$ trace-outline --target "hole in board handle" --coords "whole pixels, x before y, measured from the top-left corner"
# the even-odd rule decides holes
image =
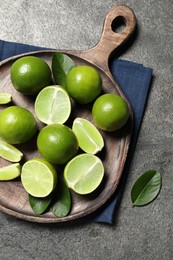
[[[117,16],[112,22],[111,27],[113,32],[118,33],[122,33],[125,29],[126,25],[126,21],[124,17],[122,16]]]

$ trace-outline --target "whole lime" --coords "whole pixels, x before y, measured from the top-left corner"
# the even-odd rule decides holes
[[[51,81],[51,71],[48,65],[43,59],[33,56],[26,56],[18,59],[12,64],[10,72],[11,78],[12,83],[16,90],[24,94],[29,95],[37,94],[41,89],[48,85]]]
[[[11,144],[16,144],[23,143],[27,141],[32,138],[35,133],[36,133],[37,127],[35,119],[31,112],[21,107],[15,106],[11,106],[7,108],[6,108],[0,112],[0,137],[4,139],[7,142]]]
[[[119,129],[124,126],[127,121],[129,117],[129,110],[127,104],[123,98],[120,96],[112,93],[110,94],[106,94],[102,95],[98,98],[96,100],[94,103],[92,110],[92,115],[96,125],[101,129],[107,131],[114,131]]]
[[[94,68],[90,66],[78,66],[72,69],[71,69],[66,78],[66,87],[71,97],[81,104],[85,104],[89,103],[93,101],[98,97],[101,92],[102,88],[102,80],[100,75],[98,71]]]
[[[68,127],[64,125],[60,124],[51,124],[46,126],[40,131],[40,132],[37,139],[37,146],[40,153],[46,160],[52,163],[59,164],[64,164],[70,160],[77,153],[78,147],[78,142],[76,137],[72,130]]]

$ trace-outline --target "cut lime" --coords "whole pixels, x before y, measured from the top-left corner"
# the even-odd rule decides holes
[[[81,118],[76,118],[73,123],[72,129],[74,132],[78,140],[79,146],[82,150],[86,152],[86,153],[95,154],[100,151],[101,151],[104,145],[104,142],[102,137],[100,133],[92,123],[85,119]]]
[[[21,175],[21,180],[24,187],[26,191],[30,194],[35,197],[45,197],[49,195],[54,189],[56,185],[57,181],[57,173],[53,166],[51,164],[44,160],[40,158],[36,158],[28,161],[23,165]]]
[[[92,192],[99,186],[103,178],[104,174],[104,169],[103,165],[101,161],[97,156],[90,154],[80,154],[72,159],[66,166],[64,170],[64,179],[66,182],[67,186],[73,190],[77,193],[82,195],[91,193]]]
[[[0,93],[0,104],[6,104],[12,101],[12,95],[8,93]]]
[[[7,160],[11,162],[18,162],[22,159],[23,155],[23,153],[21,152],[15,147],[14,146],[7,143],[1,140],[0,141],[0,157],[2,157],[2,158]]]
[[[41,121],[46,124],[60,123],[61,124],[65,123],[69,117],[71,112],[71,103],[70,98],[68,94],[65,89],[58,85],[53,85],[55,86],[49,86],[43,89],[38,95],[35,102],[35,112],[40,121]]]
[[[2,167],[1,169],[0,167],[0,181],[5,181],[12,180],[18,177],[19,176],[20,176],[21,171],[21,167],[19,163],[16,163],[14,164]]]

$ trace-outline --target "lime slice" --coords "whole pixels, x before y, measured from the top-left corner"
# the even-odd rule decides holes
[[[38,95],[35,102],[35,112],[40,121],[41,121],[46,124],[60,123],[61,124],[65,123],[69,117],[71,112],[71,103],[70,98],[68,94],[65,89],[58,85],[54,85],[56,86],[49,86],[44,88]]]
[[[18,162],[22,159],[23,155],[23,153],[22,153],[15,147],[14,146],[7,143],[1,140],[0,141],[0,157],[2,157],[2,158],[7,160],[11,162]]]
[[[45,197],[49,195],[54,189],[56,185],[57,181],[57,175],[56,171],[52,165],[46,161],[40,158],[36,158],[28,161],[23,165],[21,175],[21,180],[24,187],[27,192],[31,195],[35,197]]]
[[[12,95],[8,93],[0,93],[0,104],[6,104],[12,101]]]
[[[2,167],[1,169],[0,167],[0,181],[5,181],[12,180],[18,177],[19,176],[20,176],[21,171],[21,167],[19,163],[16,163],[14,164]]]
[[[100,151],[101,151],[104,145],[104,142],[102,137],[100,133],[92,123],[85,119],[81,118],[76,118],[73,123],[72,129],[74,132],[78,140],[79,146],[82,150],[86,152],[86,153],[95,154]]]
[[[103,178],[104,174],[104,169],[103,165],[101,161],[97,156],[90,154],[80,154],[72,159],[66,166],[64,170],[64,179],[66,182],[67,186],[73,190],[77,193],[82,195],[91,193],[92,192],[99,186]]]

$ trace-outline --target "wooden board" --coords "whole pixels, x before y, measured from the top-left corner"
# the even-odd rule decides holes
[[[131,135],[133,118],[131,109],[127,100],[120,89],[112,78],[108,65],[111,54],[119,48],[121,44],[125,42],[130,37],[134,30],[136,22],[134,14],[132,10],[124,6],[116,6],[111,9],[106,16],[101,38],[97,45],[91,49],[84,51],[61,51],[69,55],[74,60],[77,65],[82,65],[87,64],[94,67],[100,72],[103,82],[103,92],[108,93],[116,93],[125,98],[128,104],[130,112],[130,117],[128,122],[125,127],[118,131],[110,133],[108,133],[101,131],[105,142],[105,146],[103,150],[99,155],[103,161],[105,169],[105,176],[101,185],[96,191],[89,195],[85,196],[81,196],[71,192],[73,202],[71,211],[68,216],[61,218],[56,217],[51,213],[49,212],[39,216],[35,215],[29,205],[27,194],[21,184],[20,179],[6,182],[0,182],[0,210],[10,215],[29,221],[44,223],[52,223],[68,221],[85,216],[95,211],[103,205],[111,196],[115,191],[119,182],[123,169],[128,151]],[[25,96],[14,89],[10,79],[10,68],[13,62],[19,57],[27,55],[34,55],[43,59],[50,65],[55,51],[51,50],[45,50],[19,55],[6,60],[0,63],[0,80],[1,84],[0,88],[0,92],[7,92],[12,94],[13,98],[13,104],[27,108],[35,115],[34,108],[34,102],[35,98],[30,96]],[[70,120],[67,122],[70,127],[75,117],[83,117],[93,122],[91,115],[91,104],[83,106],[75,104],[73,110]],[[34,157],[41,157],[37,150],[35,140],[18,146],[17,146],[25,155],[24,161]],[[126,25],[124,31],[120,33],[115,33],[112,28],[113,22],[116,22],[117,17],[123,17]],[[10,163],[0,158],[0,165],[1,167]],[[40,130],[44,125],[37,120],[38,125]],[[6,106],[1,106],[1,110]]]

